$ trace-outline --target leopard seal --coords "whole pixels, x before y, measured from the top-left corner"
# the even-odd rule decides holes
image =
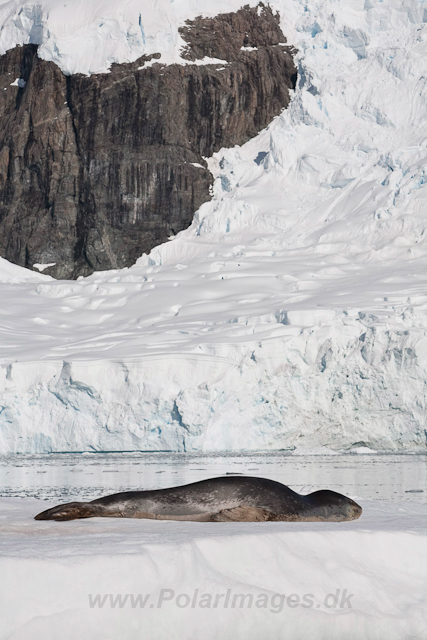
[[[320,490],[307,495],[300,495],[285,485],[269,479],[247,476],[228,476],[208,479],[185,485],[163,489],[143,491],[132,491],[114,494],[88,502],[71,502],[48,509],[35,516],[35,520],[54,520],[61,521],[92,517],[113,517],[212,522],[240,521],[244,522],[267,521],[349,521],[358,518],[362,512],[362,508],[350,498],[330,490]]]

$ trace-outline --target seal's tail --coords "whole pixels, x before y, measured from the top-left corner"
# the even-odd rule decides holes
[[[98,515],[96,508],[87,503],[79,502],[73,502],[57,506],[44,511],[35,516],[34,520],[51,520],[62,521],[92,517]]]

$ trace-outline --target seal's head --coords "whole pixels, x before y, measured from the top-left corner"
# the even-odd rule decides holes
[[[313,511],[313,515],[317,516],[319,520],[338,521],[348,521],[358,519],[362,513],[362,508],[355,502],[351,499],[345,496],[330,490],[321,490],[311,493],[309,496]]]

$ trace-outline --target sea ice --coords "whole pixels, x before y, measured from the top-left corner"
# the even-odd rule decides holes
[[[425,578],[427,570],[427,505],[403,504],[363,501],[363,519],[348,523],[198,523],[99,518],[67,522],[33,521],[33,515],[48,505],[43,501],[0,498],[0,592],[1,640],[33,640],[89,638],[93,640],[146,638],[152,640],[171,638],[192,640],[243,637],[250,640],[262,638],[352,640],[425,638],[427,585]]]

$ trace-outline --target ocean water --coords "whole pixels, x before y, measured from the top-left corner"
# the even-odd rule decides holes
[[[402,454],[294,455],[282,452],[212,455],[164,453],[132,453],[123,453],[18,455],[0,458],[0,497],[33,497],[48,500],[87,500],[122,491],[162,488],[195,482],[206,478],[230,474],[241,474],[271,478],[287,485],[296,491],[303,494],[324,488],[344,493],[354,498],[385,500],[395,502],[409,501],[427,503],[427,456]]]

